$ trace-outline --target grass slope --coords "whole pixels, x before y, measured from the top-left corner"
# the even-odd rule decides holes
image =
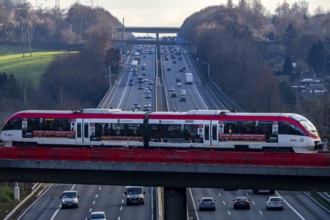
[[[18,81],[32,83],[32,85],[38,87],[39,85],[40,79],[42,75],[46,69],[48,65],[55,57],[60,56],[67,55],[70,53],[75,53],[77,52],[54,51],[43,51],[33,52],[31,57],[30,53],[25,53],[24,57],[22,53],[19,53],[19,48],[17,47],[0,46],[0,72],[13,73]]]

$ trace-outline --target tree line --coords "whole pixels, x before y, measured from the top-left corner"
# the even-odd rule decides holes
[[[308,3],[303,0],[290,5],[285,1],[277,6],[274,14],[269,13],[259,0],[241,0],[237,6],[230,1],[225,5],[211,6],[193,14],[186,19],[182,25],[188,32],[189,39],[196,47],[198,59],[210,64],[212,78],[228,96],[232,98],[236,103],[246,111],[271,112],[295,112],[300,113],[311,119],[317,125],[323,136],[329,136],[330,117],[325,114],[320,118],[320,111],[330,112],[330,106],[322,103],[328,103],[329,95],[315,96],[305,96],[299,99],[292,86],[306,75],[321,78],[329,91],[330,61],[330,37],[328,33],[330,26],[330,13],[318,8],[312,16],[308,10]],[[275,66],[280,66],[280,69],[275,71]],[[297,64],[297,68],[293,68],[293,63]],[[306,105],[311,106],[306,109]]]

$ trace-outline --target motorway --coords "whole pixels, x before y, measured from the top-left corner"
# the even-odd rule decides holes
[[[146,66],[145,70],[139,69],[136,76],[131,70],[130,64],[134,58],[135,49],[125,56],[127,65],[109,96],[103,100],[103,107],[121,108],[123,110],[131,110],[134,103],[140,104],[142,109],[146,102],[150,102],[153,111],[157,110],[157,102],[166,102],[169,110],[182,111],[193,109],[225,109],[216,97],[200,79],[188,55],[183,48],[181,56],[175,54],[173,46],[160,46],[162,70],[162,76],[157,75],[156,47],[152,46],[143,48],[144,52],[139,61]],[[92,211],[105,211],[109,220],[156,220],[152,214],[155,210],[155,198],[154,187],[146,188],[145,205],[141,206],[125,206],[124,201],[124,186],[67,185],[53,185],[49,184],[48,188],[30,208],[22,215],[19,219],[52,219],[86,219]],[[265,209],[265,202],[269,195],[265,194],[253,194],[250,189],[244,190],[226,191],[222,189],[194,189],[187,189],[189,216],[196,220],[229,219],[276,219],[289,220],[330,219],[330,214],[318,205],[302,192],[275,192],[285,199],[284,211],[269,211]],[[63,190],[74,189],[78,189],[80,196],[79,209],[61,209],[59,196]],[[211,196],[216,199],[216,211],[198,211],[198,201],[204,196]],[[247,196],[251,201],[251,210],[234,210],[232,206],[233,199],[237,196]],[[156,88],[160,85],[164,86],[166,100],[156,100],[158,90]],[[194,76],[193,84],[185,84],[185,72],[192,72]],[[187,90],[187,97],[185,102],[180,101],[180,94],[182,89]],[[145,87],[152,86],[151,98],[146,98]],[[170,97],[169,88],[174,88],[178,97]],[[146,79],[144,83],[138,83],[138,78],[141,74]],[[177,87],[176,78],[180,78],[182,85]],[[134,85],[128,87],[129,79],[133,79]],[[178,72],[184,66],[186,67],[186,71]],[[148,85],[149,80],[154,81],[154,85]],[[138,89],[139,84],[143,84],[143,89]],[[171,59],[173,54],[176,59]]]

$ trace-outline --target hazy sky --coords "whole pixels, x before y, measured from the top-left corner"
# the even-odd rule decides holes
[[[91,6],[92,5],[102,7],[107,10],[121,21],[125,17],[125,26],[181,26],[185,18],[198,11],[206,7],[213,5],[226,4],[227,0],[79,0],[81,1],[73,0],[59,0],[61,8],[67,8],[76,2],[80,2],[82,4]],[[309,3],[309,12],[314,13],[315,9],[319,6],[325,11],[330,10],[330,0],[307,0]],[[34,6],[48,7],[51,8],[55,6],[55,0],[28,0]],[[272,13],[278,4],[283,2],[284,0],[261,0],[262,4]],[[289,3],[299,2],[301,0],[286,0]],[[233,4],[237,4],[238,0],[233,0]]]

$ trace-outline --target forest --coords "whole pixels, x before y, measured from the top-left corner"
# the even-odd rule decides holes
[[[308,2],[303,0],[290,4],[285,1],[278,5],[273,13],[266,10],[260,0],[240,0],[237,6],[228,0],[227,4],[211,6],[194,13],[183,21],[182,27],[188,30],[189,41],[196,46],[197,57],[205,63],[209,63],[211,68],[211,77],[230,98],[246,111],[271,112],[297,112],[311,119],[323,136],[329,137],[330,109],[330,99],[328,93],[318,94],[302,94],[293,89],[302,78],[319,78],[329,92],[330,86],[330,13],[321,8],[309,13]],[[39,88],[22,93],[22,85],[18,85],[18,90],[10,95],[2,96],[1,102],[9,105],[2,105],[1,111],[5,112],[30,108],[49,109],[70,109],[96,106],[108,88],[107,67],[110,63],[118,70],[120,57],[118,50],[113,47],[111,40],[113,36],[112,28],[120,25],[119,21],[109,12],[104,9],[75,4],[65,11],[58,10],[34,9],[28,4],[18,7],[9,0],[2,0],[0,10],[0,44],[20,44],[43,48],[65,48],[80,52],[53,60],[43,75]],[[4,73],[0,70],[3,79],[15,81],[9,73]],[[4,91],[5,83],[0,83],[0,91]]]
[[[298,84],[301,79],[308,78],[319,79],[329,92],[330,86],[330,13],[319,8],[310,15],[307,1],[299,1],[291,5],[284,1],[276,8],[275,13],[272,14],[265,9],[260,0],[241,0],[238,5],[233,5],[232,1],[228,0],[226,5],[211,6],[193,14],[186,19],[182,26],[189,31],[190,40],[196,47],[197,52],[196,56],[204,63],[210,64],[212,78],[228,96],[230,96],[244,111],[263,112],[297,112],[311,119],[317,126],[323,136],[329,136],[330,109],[328,93],[317,94],[313,93],[301,93],[295,90],[293,86]]]

